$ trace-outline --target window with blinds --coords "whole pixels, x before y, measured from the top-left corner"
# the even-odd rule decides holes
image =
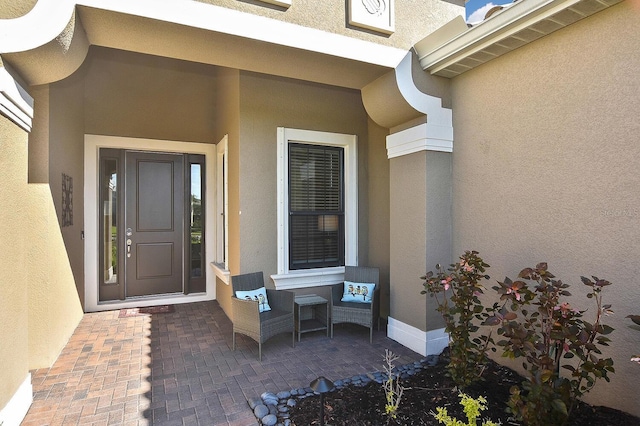
[[[344,266],[344,148],[317,145],[289,144],[289,269],[305,269],[338,266]]]

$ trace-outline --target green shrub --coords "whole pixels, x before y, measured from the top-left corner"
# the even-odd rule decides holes
[[[476,426],[480,411],[486,410],[486,399],[481,396],[476,399],[474,399],[464,393],[460,393],[461,402],[460,402],[467,417],[467,423],[464,423],[448,415],[448,412],[446,408],[438,407],[436,409],[436,413],[430,412],[438,421],[446,426]],[[491,420],[483,421],[482,426],[499,426]]]

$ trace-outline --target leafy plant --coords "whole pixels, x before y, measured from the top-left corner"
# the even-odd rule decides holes
[[[628,315],[627,318],[629,318],[633,321],[635,325],[633,328],[637,330],[640,330],[640,328],[636,326],[640,326],[640,315]],[[640,364],[640,355],[634,355],[631,359],[631,361]]]
[[[567,419],[576,400],[594,387],[598,378],[609,381],[608,373],[614,373],[612,358],[602,358],[601,346],[608,346],[609,340],[606,336],[614,329],[602,323],[602,317],[611,313],[610,305],[602,305],[602,289],[612,283],[595,277],[589,278],[581,277],[583,284],[590,287],[587,297],[594,300],[596,305],[595,320],[592,324],[583,319],[584,311],[573,309],[569,303],[561,301],[562,297],[570,296],[568,286],[548,271],[547,263],[539,263],[536,267],[523,269],[518,276],[519,280],[513,281],[507,278],[494,288],[501,295],[500,299],[505,303],[499,311],[484,322],[488,325],[499,325],[498,334],[506,338],[496,343],[504,348],[503,355],[512,358],[524,358],[523,364],[528,380],[522,383],[521,388],[513,386],[508,406],[512,414],[529,425],[563,424]],[[504,315],[508,302],[513,311],[521,311],[523,319],[517,322],[513,313],[509,316]],[[569,377],[561,376],[561,368],[570,371]],[[525,280],[535,284],[531,289]]]
[[[488,315],[478,296],[483,293],[484,287],[479,283],[483,279],[490,279],[484,272],[490,266],[485,263],[476,251],[467,251],[459,258],[459,262],[451,265],[446,272],[440,264],[436,265],[436,272],[431,271],[422,277],[424,289],[420,294],[428,294],[435,299],[438,306],[437,310],[442,316],[446,325],[445,329],[449,336],[450,360],[448,366],[448,372],[455,383],[460,386],[466,386],[480,379],[487,360],[487,346],[492,342],[491,333],[473,337],[479,328],[474,322],[485,320]]]
[[[442,407],[436,407],[436,413],[432,412],[431,413],[438,421],[446,426],[476,426],[480,411],[484,411],[486,408],[486,399],[481,396],[476,399],[472,398],[464,393],[460,393],[461,403],[463,410],[467,417],[467,423],[464,423],[448,415],[447,409]],[[499,426],[491,420],[483,421],[482,426]]]
[[[394,363],[399,357],[387,349],[385,349],[384,361],[385,361],[384,369],[387,376],[387,380],[383,382],[383,387],[385,392],[386,400],[385,410],[386,414],[395,419],[400,402],[405,389],[401,384],[396,373],[394,371]]]

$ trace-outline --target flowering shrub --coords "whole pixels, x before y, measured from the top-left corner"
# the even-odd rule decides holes
[[[491,334],[474,337],[474,333],[480,328],[474,324],[476,320],[480,322],[489,317],[478,297],[483,291],[484,287],[480,284],[480,280],[490,278],[483,273],[489,266],[478,255],[477,251],[466,251],[460,258],[459,262],[452,264],[446,272],[440,265],[436,265],[436,272],[431,271],[422,277],[424,289],[420,294],[428,294],[436,300],[438,306],[437,310],[442,316],[446,325],[446,331],[449,335],[450,361],[448,367],[448,371],[453,381],[460,386],[466,386],[480,379],[487,360],[487,349],[491,339]]]
[[[486,319],[485,325],[499,325],[498,334],[505,337],[496,344],[503,347],[503,355],[512,358],[524,358],[523,366],[527,373],[527,379],[520,388],[513,386],[508,409],[519,419],[530,425],[561,424],[565,422],[576,399],[591,390],[599,378],[609,381],[608,373],[614,371],[612,358],[601,358],[600,346],[608,346],[609,339],[605,336],[614,330],[602,322],[602,317],[610,313],[610,305],[602,305],[602,289],[611,284],[605,280],[581,277],[583,283],[591,288],[587,297],[596,301],[595,321],[591,324],[583,319],[584,311],[573,309],[569,303],[561,301],[562,297],[571,295],[567,290],[568,286],[548,271],[546,263],[540,263],[534,268],[524,268],[519,275],[520,280],[513,281],[508,278],[495,287],[505,304],[502,310]],[[515,321],[515,315],[507,317],[504,309],[509,302],[513,311],[520,311],[523,317],[522,321]],[[563,377],[560,373],[561,368],[569,370],[569,377]],[[536,285],[531,289],[524,280],[533,281]],[[572,359],[568,364],[562,361]]]
[[[477,419],[482,411],[486,409],[486,399],[481,396],[476,399],[474,399],[464,393],[460,393],[459,396],[461,400],[460,404],[463,406],[463,410],[467,417],[467,424],[460,421],[449,416],[446,408],[440,407],[436,407],[436,413],[430,412],[438,421],[446,426],[477,426]],[[495,422],[488,420],[487,421],[483,421],[482,426],[498,426]]]

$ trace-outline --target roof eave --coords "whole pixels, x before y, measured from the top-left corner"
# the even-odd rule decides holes
[[[619,3],[622,0],[521,0],[477,25],[458,34],[434,49],[421,49],[422,46],[429,46],[428,38],[414,46],[422,68],[432,74],[451,78],[537,39],[567,26],[579,20]]]

